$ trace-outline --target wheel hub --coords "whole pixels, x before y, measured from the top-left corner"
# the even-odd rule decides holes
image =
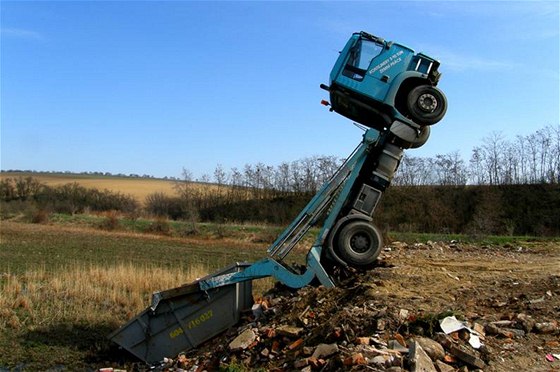
[[[420,95],[418,99],[418,105],[423,111],[428,112],[434,112],[438,105],[437,99],[434,95],[427,93]]]
[[[351,246],[354,251],[360,253],[366,252],[368,249],[370,245],[370,240],[367,235],[361,234],[355,234],[351,239]]]

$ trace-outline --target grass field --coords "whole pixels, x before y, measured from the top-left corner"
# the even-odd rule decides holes
[[[84,370],[108,365],[105,359],[114,361],[114,346],[105,338],[108,334],[147,306],[153,291],[172,288],[184,284],[237,261],[254,261],[266,255],[266,244],[239,239],[211,238],[209,234],[194,238],[185,238],[138,233],[131,231],[105,231],[80,224],[74,225],[69,222],[41,225],[2,221],[0,240],[0,368],[20,368],[24,370],[41,370],[64,367],[71,370]],[[256,291],[263,290],[271,285],[272,281],[258,281]]]
[[[36,179],[40,182],[49,186],[57,186],[75,182],[84,187],[102,190],[108,190],[133,196],[138,202],[143,203],[147,195],[157,192],[160,192],[171,196],[176,195],[174,188],[177,182],[172,180],[141,178],[135,178],[111,176],[98,176],[92,175],[70,174],[10,172],[1,172],[0,179],[11,178],[26,177],[30,176]],[[211,184],[205,184],[191,183],[191,187],[198,189],[204,189],[209,191],[214,187],[218,187]]]

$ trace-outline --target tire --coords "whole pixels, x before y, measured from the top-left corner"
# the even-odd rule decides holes
[[[350,222],[343,226],[338,236],[337,243],[337,248],[342,259],[350,266],[361,267],[370,265],[376,260],[380,253],[383,243],[381,234],[377,228],[366,221],[361,220]]]
[[[440,121],[445,115],[447,108],[447,101],[444,94],[438,89],[429,85],[421,85],[411,90],[408,95],[407,100],[407,109],[413,121],[422,125],[431,125]]]

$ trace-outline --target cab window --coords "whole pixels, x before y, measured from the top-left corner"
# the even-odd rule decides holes
[[[383,48],[383,46],[372,41],[360,39],[350,51],[348,61],[342,74],[346,76],[359,81],[363,80],[365,74],[371,63],[372,59],[379,55]]]

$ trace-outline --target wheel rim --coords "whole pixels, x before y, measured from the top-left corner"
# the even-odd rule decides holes
[[[353,235],[350,240],[350,246],[352,250],[358,253],[362,253],[367,252],[371,245],[371,239],[369,235],[364,233],[358,233],[354,235]]]
[[[429,93],[425,93],[421,95],[420,95],[417,101],[420,108],[423,111],[431,113],[435,111],[438,105],[438,103],[437,98],[433,95]]]

